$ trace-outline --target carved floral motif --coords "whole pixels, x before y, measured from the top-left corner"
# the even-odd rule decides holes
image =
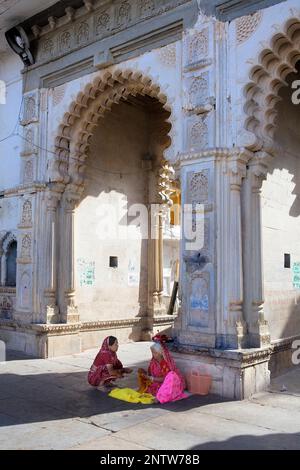
[[[24,203],[22,208],[21,225],[25,226],[29,226],[32,225],[32,204],[30,200],[26,200]]]
[[[248,39],[258,27],[261,21],[263,15],[261,11],[257,11],[256,13],[238,18],[236,21],[236,35],[237,43],[240,44]]]
[[[197,63],[199,61],[208,55],[208,47],[209,43],[208,34],[208,29],[204,29],[204,30],[198,32],[194,35],[190,41],[189,46],[188,54],[189,64]]]
[[[21,258],[30,258],[31,256],[31,235],[29,234],[27,234],[23,236],[21,244]]]

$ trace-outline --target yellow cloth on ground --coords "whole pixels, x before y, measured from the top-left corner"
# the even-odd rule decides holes
[[[128,402],[133,403],[152,404],[154,402],[155,398],[151,394],[145,393],[141,393],[132,389],[128,388],[114,388],[108,395],[108,396],[121,400]]]

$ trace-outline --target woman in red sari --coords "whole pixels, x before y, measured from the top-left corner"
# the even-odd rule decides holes
[[[150,347],[152,354],[152,358],[148,368],[148,372],[140,368],[138,372],[139,386],[139,392],[152,394],[158,402],[165,403],[188,397],[184,394],[185,382],[184,378],[178,369],[167,347],[164,343],[156,342]]]
[[[116,353],[118,349],[118,340],[113,336],[109,336],[104,339],[102,346],[95,359],[92,365],[88,374],[88,381],[90,385],[95,386],[103,385],[108,386],[112,385],[112,382],[118,378],[122,378],[124,373],[130,373],[133,371],[128,368],[124,368],[121,362],[118,358]]]

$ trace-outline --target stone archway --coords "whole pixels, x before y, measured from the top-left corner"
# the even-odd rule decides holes
[[[263,234],[261,199],[263,183],[272,167],[274,158],[278,155],[278,146],[274,137],[279,126],[278,113],[278,104],[281,100],[280,92],[282,88],[288,86],[288,76],[296,71],[296,65],[300,58],[300,17],[294,16],[286,21],[281,28],[276,25],[276,32],[260,53],[256,65],[252,67],[249,75],[250,80],[244,88],[245,103],[244,108],[245,114],[244,129],[250,133],[251,138],[247,148],[253,152],[252,156],[248,162],[248,167],[244,181],[244,257],[245,261],[244,278],[244,283],[247,287],[244,303],[245,315],[248,325],[249,345],[255,347],[267,344],[270,340],[269,326],[265,318],[264,301]]]
[[[49,188],[46,199],[48,231],[51,235],[51,227],[55,226],[56,238],[47,241],[48,257],[52,261],[53,267],[46,281],[45,296],[45,309],[47,313],[48,321],[78,322],[79,317],[75,301],[74,256],[74,224],[75,210],[81,199],[84,189],[86,164],[91,141],[100,118],[110,111],[114,105],[125,101],[130,97],[149,97],[156,100],[167,114],[161,134],[163,148],[167,149],[171,144],[171,138],[169,134],[171,129],[171,107],[166,96],[152,78],[136,71],[116,69],[112,72],[108,71],[100,74],[77,95],[76,99],[72,102],[59,127],[57,136],[55,140],[55,156],[48,162],[48,172]],[[170,196],[173,191],[171,177],[173,169],[164,157],[160,161],[160,168],[157,176],[156,185],[157,200],[152,202],[171,204]],[[158,240],[153,241],[152,245],[153,258],[158,265],[154,270],[153,311],[162,312],[160,299],[163,279],[161,263],[162,257],[161,234]],[[60,289],[57,288],[57,272],[58,268],[56,260],[57,248],[52,241],[59,237],[61,246],[59,251],[62,255],[60,264],[64,274],[60,279],[64,279],[63,284],[59,282]],[[156,227],[160,235],[163,215],[160,211],[156,216],[157,220]]]
[[[159,85],[155,84],[152,78],[139,72],[127,69],[123,70],[118,69],[112,72],[106,71],[95,78],[91,84],[85,86],[84,90],[78,93],[77,97],[70,105],[68,112],[66,112],[63,118],[63,122],[59,125],[57,136],[55,140],[55,157],[51,160],[49,168],[49,180],[60,182],[78,184],[82,184],[82,174],[84,171],[84,163],[88,152],[90,139],[99,119],[108,111],[109,111],[114,103],[118,103],[122,99],[134,94],[146,95],[157,99],[170,114],[169,123],[171,123],[171,106],[165,93],[163,93]]]
[[[245,101],[244,109],[247,116],[245,122],[245,129],[254,134],[255,138],[254,142],[248,146],[249,149],[255,151],[262,149],[272,153],[273,149],[273,139],[276,128],[276,121],[277,113],[275,107],[276,103],[280,100],[279,91],[282,87],[287,86],[286,78],[290,73],[295,72],[295,66],[300,58],[300,18],[295,16],[286,21],[280,30],[277,26],[277,32],[259,55],[257,63],[251,70],[250,75],[250,82],[244,87]]]

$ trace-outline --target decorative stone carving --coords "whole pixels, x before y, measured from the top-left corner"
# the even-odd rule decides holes
[[[37,118],[37,106],[35,97],[31,95],[32,96],[29,96],[25,97],[24,102],[23,120],[23,124],[26,125],[26,124],[36,120]]]
[[[13,306],[12,300],[8,297],[7,297],[3,296],[5,297],[0,297],[0,310],[11,310]]]
[[[208,202],[209,186],[209,170],[207,169],[200,172],[190,172],[188,176],[188,192],[187,190],[188,198],[188,202],[194,204],[203,204]]]
[[[63,99],[65,95],[66,89],[66,85],[64,84],[53,89],[52,99],[53,105],[53,106],[57,106]]]
[[[0,297],[0,317],[8,319],[11,318],[13,309],[13,301],[10,297],[4,296],[2,297]]]
[[[34,129],[32,128],[25,128],[24,130],[24,134],[23,141],[24,139],[23,145],[24,151],[23,149],[22,155],[28,155],[32,154],[36,152],[36,150],[34,146]]]
[[[30,234],[26,234],[22,237],[21,246],[21,258],[23,259],[27,259],[31,258],[31,244],[32,244],[31,240],[31,236]]]
[[[170,67],[175,65],[176,63],[176,44],[171,44],[169,45],[164,47],[159,50],[158,54],[160,62],[161,62],[165,65]]]
[[[54,56],[55,50],[54,42],[52,39],[48,38],[46,38],[43,43],[41,47],[41,54],[44,59],[48,59]]]
[[[203,105],[207,99],[209,94],[208,73],[209,72],[205,72],[203,73],[197,77],[192,79],[191,83],[188,90],[188,98],[192,107],[196,107],[199,105]]]
[[[251,142],[250,135],[246,138],[249,142],[244,145],[250,150],[255,151],[263,147],[268,152],[274,154],[274,141],[273,137],[278,125],[276,101],[280,101],[279,92],[281,86],[284,86],[286,78],[288,74],[294,72],[294,61],[293,56],[296,57],[295,53],[299,48],[297,38],[300,32],[300,20],[293,22],[293,35],[287,35],[290,25],[289,21],[282,25],[264,48],[259,55],[260,58],[258,63],[254,64],[249,74],[250,80],[246,84],[242,93],[245,93],[246,99],[242,106],[246,112],[244,118],[244,128],[251,133],[254,138]],[[265,98],[272,96],[272,100]]]
[[[78,45],[81,44],[86,43],[89,39],[89,24],[86,22],[81,22],[78,27],[76,31],[76,42]]]
[[[188,63],[191,64],[195,64],[208,55],[209,37],[209,32],[208,28],[198,32],[194,35],[190,41],[188,51]]]
[[[33,182],[34,175],[33,172],[33,164],[32,160],[27,160],[24,167],[24,184],[28,184],[32,182]]]
[[[140,0],[139,3],[139,8],[140,16],[143,17],[151,16],[153,13],[155,9],[155,4],[154,0]]]
[[[30,200],[26,200],[23,204],[22,211],[21,222],[21,226],[25,227],[30,227],[32,224],[32,204]]]
[[[95,23],[95,31],[96,35],[102,35],[109,31],[111,26],[111,21],[110,16],[107,12],[103,12],[96,18]]]
[[[201,117],[198,121],[191,124],[190,123],[189,135],[189,139],[188,143],[189,145],[189,149],[194,150],[201,149],[207,146],[208,144],[208,126],[207,126],[205,118]]]
[[[119,30],[124,29],[129,25],[141,23],[147,18],[156,17],[176,8],[179,6],[190,2],[190,0],[165,0],[161,1],[149,0],[137,0],[133,1],[125,0],[121,1],[112,0],[103,2],[90,0],[86,0],[87,11],[81,8],[76,8],[66,7],[64,16],[52,21],[53,29],[49,31],[49,24],[41,27],[34,25],[35,36],[37,40],[37,62],[44,62],[73,50],[81,44],[85,44],[91,41],[96,41],[105,36],[115,28]],[[73,23],[71,28],[68,24]]]
[[[69,50],[70,50],[72,41],[72,36],[70,31],[66,30],[67,31],[62,32],[59,37],[59,48],[60,52],[65,52]]]
[[[64,119],[58,129],[58,134],[55,141],[55,156],[49,165],[49,171],[52,181],[64,181],[67,173],[71,176],[73,183],[82,185],[84,166],[90,143],[90,139],[86,137],[92,134],[93,130],[96,126],[100,115],[104,114],[112,105],[127,97],[129,92],[133,93],[136,92],[151,96],[163,104],[164,108],[170,112],[172,108],[164,91],[154,82],[152,78],[146,75],[138,74],[132,70],[128,69],[120,70],[117,69],[112,72],[108,70],[96,76],[90,86],[85,86],[84,90],[79,92],[77,96],[71,104],[68,112],[64,115]],[[78,117],[86,108],[86,103],[90,99],[89,115],[80,120],[80,131],[76,133],[76,139],[73,139],[72,145],[76,152],[76,159],[73,155],[69,162],[69,155],[66,150],[70,145],[70,127]],[[101,101],[98,100],[100,88],[102,91],[101,95]],[[166,140],[165,133],[164,131],[164,140]],[[105,85],[109,82],[109,86]]]
[[[262,19],[263,14],[260,10],[254,13],[254,14],[241,17],[236,20],[236,35],[237,43],[240,44],[248,39],[254,32],[258,27]]]
[[[8,249],[12,242],[17,241],[17,238],[16,233],[12,232],[7,232],[7,233],[4,239],[3,238],[3,243],[2,247],[5,254],[6,253]]]
[[[129,2],[125,1],[118,7],[116,19],[116,26],[119,27],[128,24],[131,20],[131,6]]]

